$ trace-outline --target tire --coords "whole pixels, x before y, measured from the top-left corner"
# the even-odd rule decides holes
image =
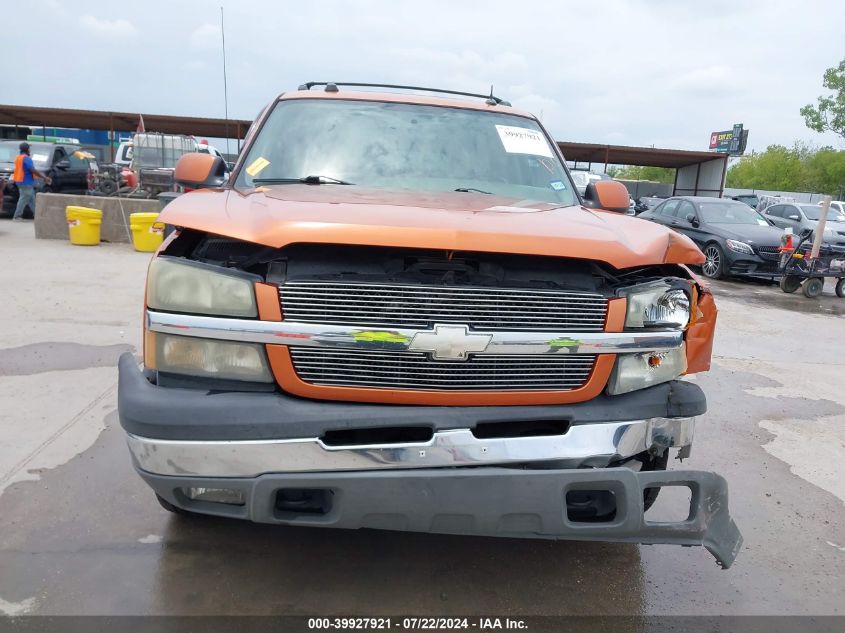
[[[788,293],[793,293],[798,290],[801,286],[801,282],[800,278],[794,275],[782,275],[780,282],[780,287],[783,292]]]
[[[182,516],[194,517],[199,516],[195,513],[193,513],[178,507],[172,504],[161,496],[157,494],[155,496],[161,507],[169,512]]]
[[[118,191],[118,187],[115,181],[111,179],[102,179],[99,184],[98,191],[104,196],[112,196]]]
[[[845,278],[840,278],[837,283],[835,287],[835,291],[837,296],[841,298],[845,298]]]
[[[816,298],[822,294],[824,282],[823,278],[809,278],[803,283],[802,290],[804,295],[808,298]]]
[[[725,257],[723,249],[716,242],[711,242],[705,246],[704,253],[706,260],[701,266],[703,275],[710,279],[718,280],[725,276]]]

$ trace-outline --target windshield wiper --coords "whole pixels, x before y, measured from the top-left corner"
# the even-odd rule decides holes
[[[330,177],[318,175],[309,175],[301,178],[257,178],[253,180],[253,184],[257,185],[268,184],[297,184],[297,183],[314,185],[325,184],[352,185],[353,183],[348,182]]]
[[[453,190],[456,192],[471,192],[492,195],[492,192],[482,190],[475,188],[469,187],[467,188],[457,188]]]

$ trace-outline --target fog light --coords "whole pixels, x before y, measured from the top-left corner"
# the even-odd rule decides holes
[[[202,377],[259,382],[272,382],[273,378],[267,365],[265,352],[262,345],[253,343],[233,342],[158,333],[155,338],[156,348],[156,363],[157,371]]]
[[[618,355],[614,369],[608,384],[607,391],[609,395],[621,394],[676,379],[686,371],[686,359],[685,344],[679,348],[663,352],[651,352],[632,354],[622,354]]]
[[[185,496],[191,500],[242,506],[245,505],[245,501],[243,492],[239,490],[220,488],[192,488],[183,488]]]

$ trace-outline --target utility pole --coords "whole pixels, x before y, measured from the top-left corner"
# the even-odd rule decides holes
[[[229,140],[229,128],[228,105],[227,75],[226,68],[225,36],[224,25],[224,14],[223,7],[220,5],[221,25],[222,55],[223,65],[224,100],[224,114],[225,122],[226,148],[227,158],[230,153]]]

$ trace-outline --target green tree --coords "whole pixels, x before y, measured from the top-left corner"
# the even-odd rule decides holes
[[[675,170],[671,168],[667,168],[644,166],[624,166],[609,168],[609,174],[612,178],[623,180],[642,180],[666,183],[673,183],[675,179]]]
[[[829,147],[825,147],[813,154],[807,161],[807,166],[810,179],[810,190],[831,194],[836,197],[841,196],[845,187],[845,151],[838,151]]]
[[[823,87],[833,91],[832,95],[820,96],[817,101],[817,106],[809,104],[801,108],[800,112],[809,128],[820,133],[829,131],[845,138],[845,59],[843,59],[837,67],[829,68],[825,71],[823,79]]]
[[[737,188],[806,192],[820,192],[837,196],[845,185],[845,152],[826,147],[818,149],[802,143],[797,143],[791,149],[781,145],[771,145],[763,152],[753,152],[729,169],[727,176],[727,186]]]

